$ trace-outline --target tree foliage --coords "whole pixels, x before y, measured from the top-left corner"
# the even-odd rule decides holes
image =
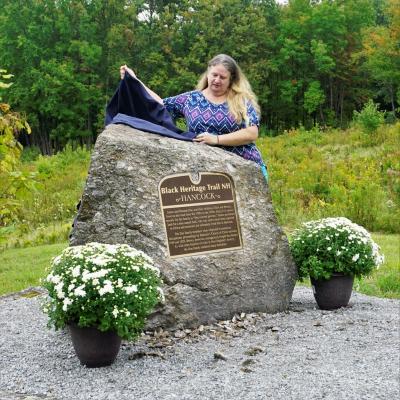
[[[219,53],[231,54],[238,61],[252,84],[261,104],[263,123],[269,132],[277,132],[300,125],[310,127],[315,124],[344,127],[369,98],[378,98],[381,105],[394,113],[398,112],[399,98],[399,0],[290,0],[287,5],[281,5],[272,0],[60,0],[0,0],[0,64],[15,73],[14,84],[9,90],[8,102],[26,113],[32,126],[33,134],[25,139],[26,143],[39,146],[43,153],[50,154],[63,148],[67,143],[91,145],[102,128],[105,104],[117,86],[119,65],[126,63],[133,67],[143,81],[162,96],[170,96],[193,88],[210,58]]]
[[[0,69],[0,179],[1,183],[0,192],[0,227],[7,224],[13,220],[19,205],[18,197],[25,191],[31,189],[33,182],[29,173],[23,173],[18,169],[22,147],[17,140],[18,134],[23,130],[30,134],[30,126],[20,114],[12,111],[9,104],[1,102],[2,98],[1,93],[4,89],[8,89],[11,85],[9,81],[12,75],[6,73],[6,70]]]

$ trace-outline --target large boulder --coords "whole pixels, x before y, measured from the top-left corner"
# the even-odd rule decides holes
[[[98,138],[92,157],[88,178],[71,238],[71,245],[78,245],[94,241],[113,244],[126,243],[145,252],[152,257],[162,273],[166,302],[149,318],[148,327],[153,328],[160,326],[170,329],[190,327],[232,317],[237,312],[278,312],[286,309],[291,298],[296,276],[296,269],[291,257],[287,238],[278,224],[274,213],[269,190],[258,165],[221,149],[201,144],[181,141],[139,131],[124,125],[109,125]],[[166,176],[186,173],[197,175],[202,172],[216,172],[226,174],[233,182],[242,242],[242,248],[171,258],[168,251],[165,222],[159,196],[159,185]]]

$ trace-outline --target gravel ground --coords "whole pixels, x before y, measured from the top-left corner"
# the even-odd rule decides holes
[[[74,353],[67,331],[55,332],[46,328],[46,316],[40,312],[38,297],[28,298],[20,295],[0,298],[0,400],[73,399],[144,399],[178,400],[215,399],[286,399],[399,399],[399,301],[370,297],[354,293],[348,307],[333,311],[316,310],[311,288],[296,287],[288,312],[275,314],[243,314],[228,321],[190,331],[148,333],[136,343],[123,343],[116,362],[110,367],[90,369],[81,366]]]

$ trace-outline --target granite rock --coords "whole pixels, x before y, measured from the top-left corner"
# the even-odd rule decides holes
[[[71,245],[78,245],[94,241],[113,244],[127,243],[151,256],[162,273],[166,301],[149,318],[148,329],[161,327],[173,330],[196,326],[230,318],[237,313],[265,312],[272,313],[286,310],[291,299],[296,277],[296,269],[290,254],[287,238],[278,223],[273,209],[269,189],[257,164],[218,148],[190,142],[181,141],[139,131],[123,125],[109,125],[97,139],[81,204],[71,236]],[[244,249],[204,254],[171,259],[168,255],[166,236],[158,191],[159,182],[166,176],[182,173],[197,174],[201,172],[221,172],[229,175],[234,182],[237,206]]]

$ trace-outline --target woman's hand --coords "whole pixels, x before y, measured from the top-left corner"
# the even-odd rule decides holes
[[[124,79],[125,73],[128,72],[132,77],[136,78],[136,76],[133,70],[131,69],[126,65],[122,65],[120,68],[120,75],[121,79]]]
[[[211,146],[219,145],[219,137],[218,135],[210,134],[206,132],[200,134],[195,138],[192,140],[203,144],[204,144],[213,145]]]

